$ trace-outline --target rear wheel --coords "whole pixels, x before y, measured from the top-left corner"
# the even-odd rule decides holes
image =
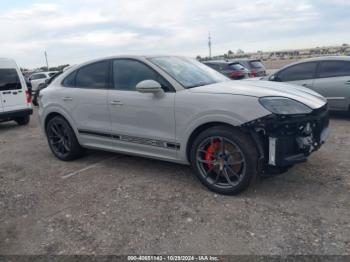
[[[66,161],[70,161],[81,157],[84,152],[84,150],[80,145],[77,139],[73,130],[68,123],[63,117],[57,116],[49,120],[46,127],[46,132],[50,148],[54,155],[61,160]]]
[[[191,149],[191,165],[200,181],[212,191],[222,194],[237,194],[247,188],[252,178],[257,172],[257,164],[258,158],[256,149],[250,137],[240,131],[227,127],[214,127],[202,132],[195,140]]]
[[[25,115],[27,116],[16,118],[15,121],[16,121],[18,125],[27,125],[30,121],[30,117],[29,115]]]

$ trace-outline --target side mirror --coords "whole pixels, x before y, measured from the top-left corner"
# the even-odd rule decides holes
[[[154,94],[158,93],[162,93],[164,92],[160,85],[157,81],[151,80],[146,80],[139,82],[136,86],[136,90],[142,93],[154,93]]]
[[[279,75],[274,74],[270,76],[269,81],[281,82],[281,79],[277,76]]]

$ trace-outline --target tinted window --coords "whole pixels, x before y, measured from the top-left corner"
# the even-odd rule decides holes
[[[284,70],[278,74],[278,79],[282,81],[294,81],[301,80],[312,79],[315,77],[315,73],[317,64],[316,62],[312,62],[308,63],[304,63],[292,66]]]
[[[108,68],[109,64],[108,61],[102,61],[104,62],[99,62],[80,68],[76,76],[75,86],[77,87],[90,88],[95,88],[97,89],[102,88],[106,88],[107,86]]]
[[[14,69],[0,69],[0,91],[11,90],[21,89],[21,85],[20,80],[18,76],[17,71]]]
[[[167,81],[151,68],[140,62],[133,60],[119,59],[113,61],[113,73],[114,87],[119,90],[128,90],[126,91],[136,90],[136,85],[140,82],[146,80],[152,80],[156,81],[160,83],[164,91],[170,91],[170,85]]]
[[[62,85],[66,87],[75,87],[75,81],[76,71],[74,71],[74,72],[70,74],[63,80]]]
[[[235,70],[237,71],[244,70],[244,68],[241,64],[235,63],[234,64],[230,64],[228,65],[228,69]]]
[[[319,77],[323,78],[330,77],[349,76],[350,76],[350,62],[342,61],[324,61],[323,63],[322,61],[319,71]]]
[[[36,74],[31,76],[31,80],[43,79],[47,77],[46,76],[45,74]]]
[[[264,66],[261,61],[257,60],[255,61],[250,61],[249,63],[252,68],[264,68]]]

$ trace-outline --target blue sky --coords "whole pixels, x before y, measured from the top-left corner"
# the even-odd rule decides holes
[[[248,2],[228,0],[172,0],[59,0],[53,1],[14,0],[0,2],[0,57],[12,57],[23,67],[35,67],[44,65],[44,49],[48,52],[50,65],[66,64],[74,64],[98,57],[122,54],[171,54],[191,56],[201,55],[205,56],[208,52],[207,44],[208,30],[213,36],[213,54],[221,54],[230,50],[235,51],[240,48],[246,51],[275,50],[332,45],[350,43],[350,0],[252,0]]]

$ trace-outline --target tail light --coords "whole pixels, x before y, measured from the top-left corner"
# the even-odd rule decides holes
[[[26,96],[26,100],[27,104],[30,104],[31,102],[31,97],[28,90],[25,91]]]
[[[251,77],[257,77],[257,72],[255,71],[251,71],[250,74]]]
[[[242,76],[242,73],[240,72],[234,72],[230,73],[229,77],[232,78],[236,78]]]

